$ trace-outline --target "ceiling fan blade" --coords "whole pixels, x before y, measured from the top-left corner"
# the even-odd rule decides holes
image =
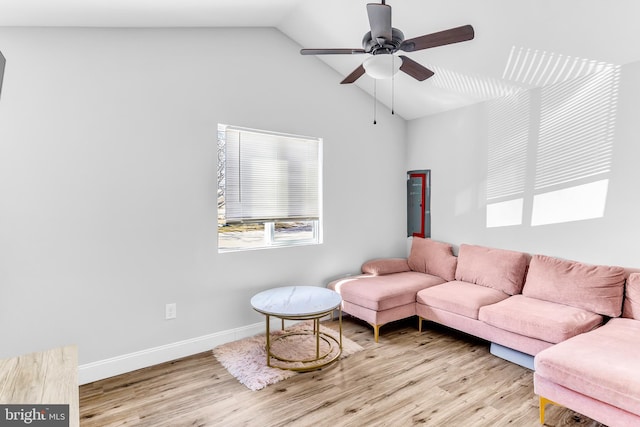
[[[434,75],[434,72],[430,70],[413,60],[403,55],[398,55],[402,60],[402,64],[399,69],[414,78],[420,81],[423,81],[430,77]]]
[[[408,52],[416,51],[469,40],[474,39],[474,30],[471,24],[447,30],[406,40],[401,44],[399,49]]]
[[[367,10],[371,31],[371,36],[373,40],[382,39],[388,41],[392,40],[391,8],[390,5],[370,3],[367,6]]]
[[[361,65],[357,68],[342,81],[341,80],[340,84],[349,84],[354,82],[365,73],[365,69],[364,69],[363,65]]]
[[[361,54],[366,53],[364,49],[338,48],[333,49],[301,49],[300,52],[303,55],[314,55],[335,54]]]

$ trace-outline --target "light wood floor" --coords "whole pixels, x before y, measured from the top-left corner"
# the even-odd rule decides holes
[[[344,334],[366,349],[319,371],[303,373],[259,391],[251,391],[237,381],[207,352],[82,386],[80,390],[81,426],[315,426],[409,426],[414,425],[437,426],[539,426],[537,397],[533,394],[532,371],[490,355],[487,343],[431,323],[425,323],[422,334],[417,332],[417,320],[410,319],[381,327],[380,343],[373,343],[372,328],[354,319],[344,319]],[[574,426],[603,427],[599,423],[561,407],[547,406],[546,426]],[[336,322],[324,322],[326,326],[337,328]]]

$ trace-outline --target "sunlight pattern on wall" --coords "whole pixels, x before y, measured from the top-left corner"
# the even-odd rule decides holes
[[[609,172],[612,156],[619,75],[619,68],[613,67],[603,71],[558,84],[543,88],[541,96],[542,105],[541,112],[535,186],[537,190],[591,176]]]
[[[532,87],[543,87],[575,79],[579,77],[610,69],[615,66],[604,62],[585,59],[543,51],[523,48],[518,48],[514,46],[511,50],[503,74],[503,79]]]
[[[608,184],[608,176],[611,169],[619,78],[619,67],[611,66],[595,73],[544,88],[541,95],[543,108],[541,112],[535,183],[535,191],[531,225],[540,225],[604,217]],[[555,203],[548,202],[555,199]]]
[[[561,223],[587,219],[599,218],[604,216],[604,211],[606,204],[606,197],[608,189],[608,179],[605,179],[585,184],[575,185],[558,190],[541,193],[534,196],[531,223],[532,226]]]
[[[489,132],[487,190],[487,227],[518,225],[522,223],[523,195],[525,190],[527,163],[527,149],[529,138],[530,104],[529,93],[526,91],[519,94],[491,101],[488,106],[490,127]]]
[[[435,72],[435,76],[430,79],[430,83],[437,87],[465,95],[471,96],[482,100],[486,100],[513,95],[522,91],[522,87],[505,82],[504,80],[484,77],[479,75],[470,75],[439,67],[435,65],[429,64],[428,68]]]
[[[523,94],[516,94],[491,102],[488,160],[486,227],[496,227],[525,224],[534,226],[603,217],[605,210],[609,174],[612,162],[620,67],[611,64],[527,49],[512,48],[503,76],[506,80],[534,87]]]

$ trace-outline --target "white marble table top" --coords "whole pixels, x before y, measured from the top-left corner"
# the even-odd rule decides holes
[[[270,289],[259,293],[251,298],[251,305],[257,311],[267,315],[272,315],[282,317],[290,316],[294,317],[301,316],[311,316],[329,311],[336,308],[340,305],[342,300],[340,295],[336,292],[326,288],[311,286],[289,286]]]

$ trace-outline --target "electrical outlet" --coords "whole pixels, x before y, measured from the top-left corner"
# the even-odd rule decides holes
[[[176,303],[167,303],[165,307],[165,319],[169,320],[170,319],[175,319],[177,316],[177,310]]]

